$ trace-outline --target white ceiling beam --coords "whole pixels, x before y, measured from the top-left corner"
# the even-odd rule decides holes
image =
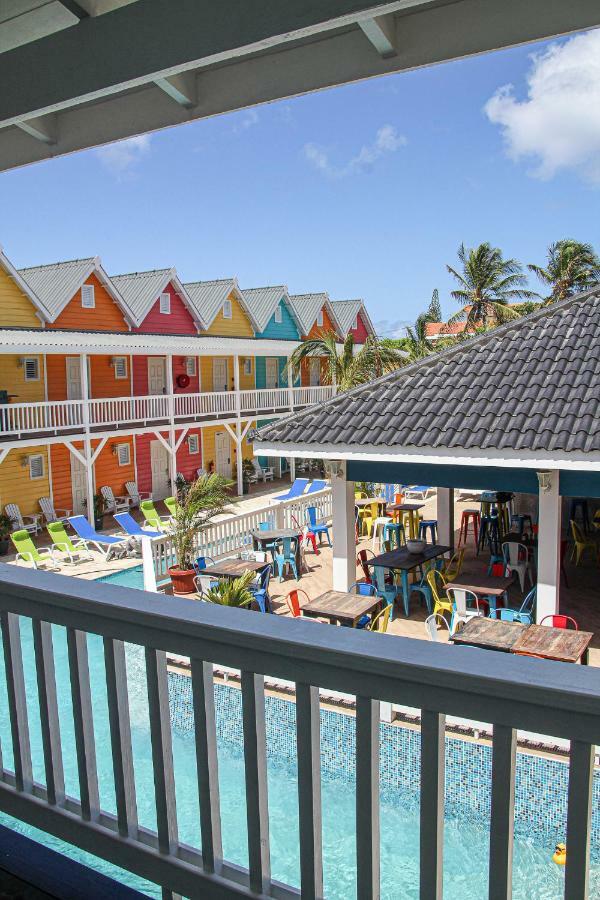
[[[396,29],[396,21],[393,13],[388,15],[376,17],[359,22],[360,28],[382,58],[386,59],[397,55]]]
[[[57,143],[57,114],[49,114],[45,116],[37,117],[19,122],[17,127],[37,140],[48,145],[53,145]]]
[[[191,72],[187,72],[177,75],[173,75],[168,77],[155,79],[154,83],[178,104],[185,109],[190,109],[197,105],[197,86],[195,73]]]

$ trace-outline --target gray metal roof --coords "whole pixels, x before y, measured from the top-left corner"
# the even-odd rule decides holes
[[[100,264],[97,257],[92,257],[21,269],[19,273],[48,310],[50,321],[54,321],[89,276]]]
[[[242,295],[246,306],[256,324],[258,331],[263,331],[266,327],[280,302],[286,303],[295,317],[294,312],[290,306],[288,288],[284,285],[269,286],[247,289],[242,289]]]
[[[160,294],[176,274],[173,268],[110,276],[111,280],[123,298],[136,324],[141,324]]]
[[[548,307],[439,354],[435,354],[373,382],[262,429],[259,439],[267,444],[340,445],[356,450],[363,446],[394,450],[417,448],[511,453],[600,451],[600,289]]]
[[[325,292],[312,293],[293,295],[289,296],[290,304],[301,327],[302,334],[305,335],[309,333],[317,318],[319,311],[325,306],[330,306],[329,295]]]
[[[375,330],[369,317],[363,299],[351,299],[349,300],[342,300],[330,301],[336,320],[341,332],[344,337],[349,333],[355,320],[359,314],[361,314],[366,327],[375,336]]]
[[[241,300],[241,294],[235,277],[215,280],[186,283],[184,287],[190,299],[191,304],[208,329],[232,291]]]

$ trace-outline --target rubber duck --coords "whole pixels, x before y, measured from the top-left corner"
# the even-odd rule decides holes
[[[552,859],[556,864],[564,866],[566,863],[566,845],[563,843],[557,843]]]

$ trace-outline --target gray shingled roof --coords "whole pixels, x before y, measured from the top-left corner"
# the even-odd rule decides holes
[[[242,294],[247,308],[250,312],[259,331],[263,331],[269,322],[276,308],[281,300],[289,302],[288,288],[284,285],[277,286],[268,286],[242,290]]]
[[[54,321],[88,277],[100,265],[97,256],[92,258],[80,259],[21,269],[19,273],[39,298],[48,311],[51,321]]]
[[[600,450],[600,289],[554,305],[399,370],[376,381],[260,429],[260,440],[269,444],[344,445],[356,449],[363,445],[394,448],[460,449],[489,451],[588,452]]]

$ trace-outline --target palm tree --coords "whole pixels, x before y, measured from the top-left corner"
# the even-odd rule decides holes
[[[337,385],[338,390],[343,391],[368,382],[404,364],[406,357],[401,351],[385,345],[377,338],[369,337],[363,346],[355,352],[354,340],[352,334],[348,334],[341,347],[334,332],[323,332],[317,337],[303,341],[291,355],[288,366],[288,377],[296,378],[299,374],[303,360],[320,357],[323,361],[325,383]]]
[[[433,320],[425,313],[418,316],[413,327],[407,326],[405,346],[408,353],[410,362],[423,358],[434,352],[434,348],[428,338],[426,332],[426,325]]]
[[[551,292],[544,302],[546,304],[559,301],[592,287],[600,281],[600,261],[591,244],[582,243],[570,238],[557,241],[550,245],[547,252],[547,263],[545,268],[532,264],[528,265],[529,270],[535,274],[541,282],[550,288]]]
[[[520,316],[509,305],[511,301],[535,297],[535,293],[526,289],[526,278],[518,261],[511,259],[505,260],[500,249],[493,247],[486,241],[475,248],[465,248],[464,243],[459,247],[458,255],[462,268],[461,272],[448,265],[447,269],[459,283],[460,288],[451,292],[452,296],[464,307],[468,307],[466,322],[466,329],[497,324]],[[450,321],[461,319],[465,313],[464,308],[451,317]]]

